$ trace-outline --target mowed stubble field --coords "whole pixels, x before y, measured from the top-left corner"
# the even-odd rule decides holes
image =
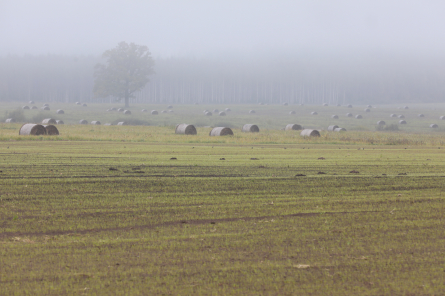
[[[208,138],[206,128],[198,128],[198,136],[173,135],[173,127],[136,127],[58,126],[61,136],[25,138],[17,136],[19,125],[3,124],[0,146],[0,291],[6,295],[224,295],[232,294],[259,295],[330,295],[419,295],[444,294],[444,193],[445,161],[442,134],[355,132],[332,135],[324,132],[319,139],[302,139],[295,133],[267,130],[255,135],[236,132],[234,137]]]

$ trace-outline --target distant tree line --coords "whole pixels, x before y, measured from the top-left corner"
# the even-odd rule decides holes
[[[286,102],[297,104],[350,104],[406,103],[425,102],[443,102],[445,98],[445,60],[431,58],[377,57],[360,58],[344,57],[319,57],[307,55],[299,57],[229,59],[164,58],[156,59],[154,69],[156,73],[150,77],[150,82],[131,99],[131,103],[222,103],[260,103],[278,104]],[[45,102],[112,102],[116,99],[111,97],[93,99],[94,76],[94,66],[101,61],[101,57],[89,56],[64,56],[60,55],[20,56],[9,55],[0,58],[0,101],[15,101],[26,102],[30,100]]]

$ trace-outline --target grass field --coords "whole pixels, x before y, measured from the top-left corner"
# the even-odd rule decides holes
[[[258,134],[243,134],[237,129],[232,137],[207,137],[209,128],[199,127],[197,136],[175,136],[171,123],[164,126],[85,126],[70,124],[59,126],[61,136],[21,137],[17,135],[20,124],[1,124],[0,133],[0,295],[445,295],[444,235],[445,185],[445,139],[439,131],[424,133],[415,130],[394,132],[356,131],[341,133],[322,132],[321,138],[307,139],[280,130],[264,129]]]

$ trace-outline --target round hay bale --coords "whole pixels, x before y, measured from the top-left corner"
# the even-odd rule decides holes
[[[56,120],[52,118],[46,118],[48,119],[43,119],[42,121],[42,125],[50,125],[57,124]]]
[[[259,127],[257,125],[251,124],[245,124],[242,128],[242,132],[259,132]]]
[[[408,106],[404,106],[404,109],[409,109],[409,107]]]
[[[131,111],[129,110],[125,110],[124,109],[123,114],[130,115],[131,115]]]
[[[212,112],[206,112],[205,115],[208,116],[212,116]]]
[[[30,105],[35,104],[35,102],[31,100],[27,103],[30,104],[32,104]]]
[[[397,115],[395,114],[391,114],[390,117],[393,118],[397,117]]]
[[[226,127],[215,127],[210,131],[209,136],[222,136],[233,135],[233,131],[230,128]]]
[[[174,106],[170,105],[166,108],[168,109],[172,109],[173,107]]]
[[[301,131],[300,136],[307,137],[320,137],[320,134],[318,130],[312,129],[305,129]]]
[[[50,135],[59,135],[59,132],[57,128],[53,125],[43,125],[43,126],[46,130],[47,133],[45,134]]]
[[[301,130],[304,128],[301,125],[297,124],[287,124],[285,128],[284,129],[285,131],[296,130]]]
[[[117,125],[122,126],[124,126],[128,124],[125,122],[118,122]]]
[[[30,108],[30,107],[26,105],[22,107],[22,109],[27,110],[31,109]]]
[[[294,111],[290,111],[289,114],[291,115],[295,115],[297,113]]]
[[[372,106],[371,105],[367,105],[366,108],[372,108]]]
[[[83,107],[87,107],[87,104],[85,103],[82,104]]]
[[[167,113],[167,111],[166,110],[162,110],[161,113]]]
[[[436,124],[432,124],[431,123],[430,128],[438,128],[438,125]]]
[[[219,112],[219,116],[226,116],[226,113],[224,111],[220,111],[222,112]]]
[[[79,122],[79,124],[88,124],[88,121],[83,119],[82,118]]]
[[[314,111],[315,112],[311,112],[311,115],[318,115],[318,113]]]
[[[366,112],[370,112],[371,110],[369,108],[365,108],[364,111]]]
[[[218,109],[214,109],[213,112],[214,113],[219,113],[219,110]]]
[[[402,119],[406,117],[404,115],[400,115],[399,114],[398,118]]]
[[[441,121],[442,120],[445,120],[445,116],[440,116]]]
[[[326,130],[330,131],[333,131],[337,128],[339,128],[339,126],[335,125],[331,125],[327,127],[329,128]]]
[[[119,112],[123,112],[125,110],[122,108],[118,108],[117,111]]]
[[[154,110],[152,110],[151,113],[153,115],[158,115],[158,111]]]
[[[41,107],[41,109],[45,111],[50,111],[50,108],[47,106]]]
[[[349,104],[348,106],[347,104],[347,108],[352,108],[353,106]]]
[[[339,119],[338,115],[332,115],[331,118],[334,119]]]
[[[147,112],[147,110],[146,109],[142,109],[141,112]]]
[[[404,120],[400,120],[399,123],[400,124],[406,124],[408,123]]]
[[[5,120],[5,123],[13,123],[16,121],[12,118],[9,118]]]
[[[322,106],[328,106],[328,104],[327,103],[323,103]]]
[[[114,107],[110,108],[111,111],[116,111],[118,110]]]
[[[354,117],[357,119],[362,119],[363,118],[362,115],[359,114]]]
[[[197,130],[196,130],[195,126],[183,123],[184,124],[178,124],[175,129],[175,133],[178,134],[192,135],[196,135],[197,134]]]
[[[232,110],[229,108],[225,108],[226,113],[227,112],[230,112]]]
[[[81,103],[79,102],[74,103],[77,105],[81,105]]]
[[[60,109],[59,109],[55,112],[58,114],[64,114],[64,110]]]
[[[353,117],[353,114],[349,113],[347,113],[346,116],[349,117]]]
[[[38,107],[36,106],[32,106],[31,109],[38,109]]]
[[[19,131],[19,135],[45,135],[47,131],[46,130],[44,126],[39,124],[28,123],[23,125],[22,126]]]
[[[344,128],[338,128],[334,129],[334,132],[344,132],[347,130]]]
[[[377,124],[378,125],[386,125],[386,122],[381,120],[382,121],[378,121]]]
[[[92,120],[91,125],[101,125],[100,121],[93,121]]]
[[[249,114],[255,114],[256,113],[255,110],[251,110],[250,109]]]
[[[47,103],[43,104],[43,107],[49,107],[49,105],[50,104]]]
[[[288,106],[288,103],[286,102],[283,103],[284,106]]]
[[[58,124],[63,124],[65,123],[61,120],[56,120],[56,124],[60,125]]]
[[[425,114],[418,114],[418,117],[422,117],[423,119],[424,115]]]

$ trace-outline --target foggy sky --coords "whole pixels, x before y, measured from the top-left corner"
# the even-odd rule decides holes
[[[123,0],[80,0],[74,1],[50,0],[0,0],[0,55],[13,54],[101,54],[104,50],[115,47],[119,41],[133,42],[149,46],[154,57],[183,56],[193,56],[197,57],[234,55],[249,56],[312,52],[321,53],[371,53],[376,52],[396,54],[442,56],[445,52],[445,0],[431,0],[372,0],[368,1],[352,0],[316,0],[296,1],[228,0],[217,1],[205,0],[156,0],[151,1]]]

